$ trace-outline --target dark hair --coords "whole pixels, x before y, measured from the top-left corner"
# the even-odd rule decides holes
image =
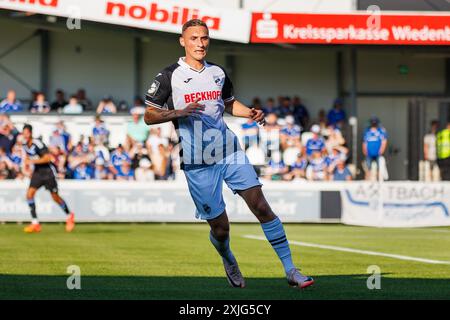
[[[29,124],[24,124],[23,129],[22,131],[26,129],[28,129],[31,133],[33,130],[33,129],[31,125]]]
[[[183,34],[187,28],[188,29],[189,27],[202,26],[208,29],[209,31],[207,24],[203,21],[199,19],[192,19],[183,24],[182,31]]]

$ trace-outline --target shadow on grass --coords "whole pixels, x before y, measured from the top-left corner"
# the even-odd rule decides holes
[[[324,275],[315,277],[315,285],[304,290],[293,289],[288,287],[285,279],[277,278],[246,278],[247,286],[244,290],[229,287],[225,278],[215,277],[193,277],[185,276],[169,277],[147,276],[81,276],[81,290],[68,290],[66,284],[68,276],[30,275],[10,275],[0,274],[0,299],[144,299],[155,300],[168,299],[173,300],[190,299],[199,300],[206,299],[210,300],[251,299],[263,300],[294,299],[299,300],[324,299],[450,299],[450,279],[392,278],[383,276],[381,282],[381,290],[369,290],[366,285],[367,275]]]

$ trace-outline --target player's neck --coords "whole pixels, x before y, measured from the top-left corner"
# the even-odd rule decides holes
[[[184,57],[184,61],[192,68],[197,70],[201,70],[204,66],[204,60],[197,60],[187,55]]]

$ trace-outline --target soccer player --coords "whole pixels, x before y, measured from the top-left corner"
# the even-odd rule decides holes
[[[172,121],[177,129],[181,145],[181,167],[184,171],[190,192],[196,207],[196,217],[208,221],[211,228],[210,240],[222,258],[228,282],[234,287],[245,287],[245,282],[235,257],[230,248],[229,223],[222,194],[223,180],[233,192],[241,196],[259,221],[266,236],[282,262],[289,285],[303,288],[313,284],[313,278],[302,275],[294,265],[290,249],[282,223],[274,213],[263,195],[260,183],[254,169],[241,149],[235,135],[228,128],[223,118],[224,111],[236,117],[250,118],[260,124],[264,124],[264,113],[260,110],[247,107],[234,98],[232,84],[223,68],[205,60],[210,41],[208,27],[202,20],[194,19],[184,23],[179,41],[185,52],[185,57],[181,57],[177,62],[158,73],[146,95],[146,103],[145,122],[149,125]]]
[[[33,167],[33,171],[29,187],[26,194],[27,201],[30,208],[32,219],[31,224],[23,229],[27,233],[33,233],[42,231],[36,214],[35,195],[38,189],[43,186],[50,192],[52,198],[61,208],[67,215],[65,230],[70,233],[75,227],[74,213],[70,211],[64,200],[59,196],[56,178],[56,171],[51,161],[51,156],[46,146],[39,140],[33,139],[32,132],[32,126],[28,124],[25,124],[22,132],[23,136],[24,164],[27,167]]]

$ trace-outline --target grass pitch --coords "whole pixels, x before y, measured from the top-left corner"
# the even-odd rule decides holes
[[[313,287],[301,291],[288,287],[281,264],[268,242],[246,238],[246,235],[263,236],[260,226],[256,224],[231,224],[231,244],[247,282],[247,289],[230,288],[225,277],[221,260],[210,243],[208,237],[209,230],[207,224],[79,224],[73,233],[67,235],[62,224],[44,224],[41,234],[24,234],[22,225],[8,224],[0,226],[0,299],[256,299],[260,300],[293,299],[450,299],[450,264],[437,264],[404,260],[397,258],[295,245],[291,246],[295,262],[305,274],[314,276],[316,283]],[[328,245],[426,259],[450,262],[450,228],[385,229],[331,225],[311,225],[291,224],[285,226],[289,240],[321,245]],[[75,264],[81,268],[81,290],[68,290],[66,284],[68,276],[67,267]],[[367,289],[367,267],[375,264],[381,269],[381,290],[371,290]]]

